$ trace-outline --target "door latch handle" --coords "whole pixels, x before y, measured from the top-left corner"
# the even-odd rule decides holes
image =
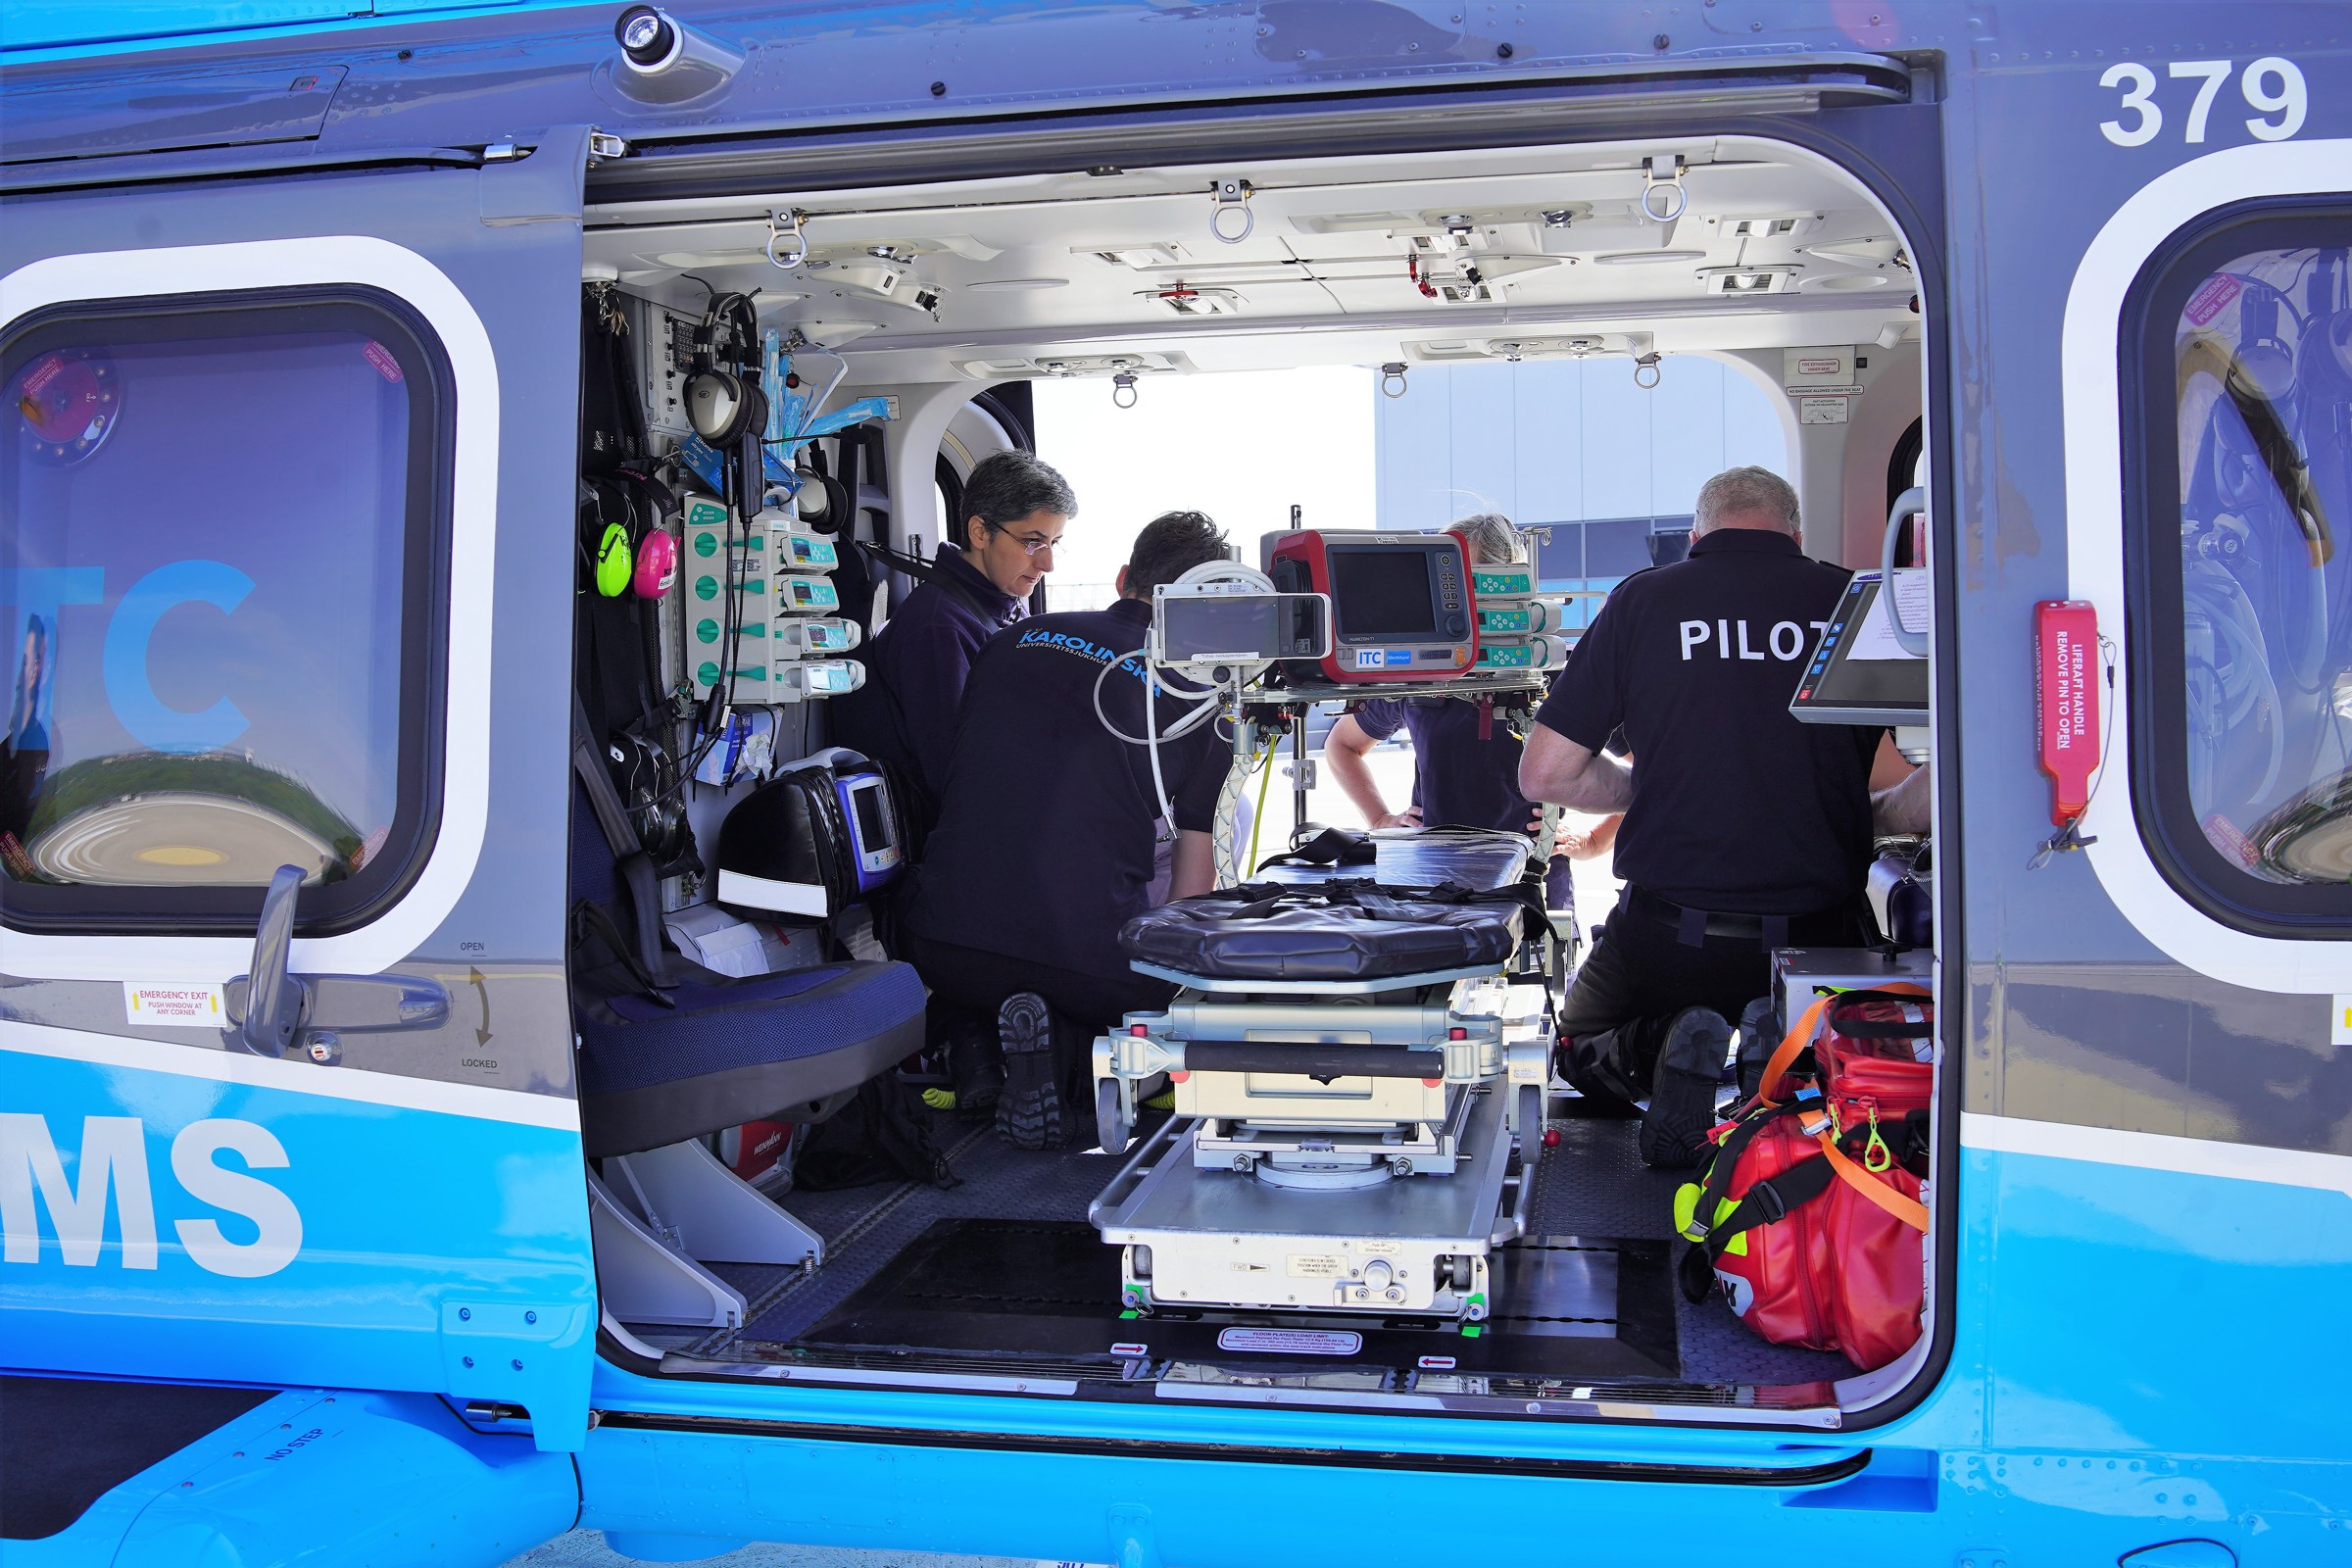
[[[451,1007],[447,991],[434,980],[412,976],[298,975],[288,973],[296,899],[304,874],[298,866],[279,867],[263,902],[250,973],[227,981],[222,1001],[243,1048],[259,1055],[283,1056],[302,1031],[331,1031],[342,1034],[436,1028],[446,1021]]]
[[[239,1039],[248,1051],[259,1055],[281,1056],[291,1043],[303,1011],[304,998],[299,984],[288,975],[293,921],[304,871],[295,865],[281,865],[273,874],[262,906],[249,975],[230,981],[224,1001],[233,1019],[241,1016]],[[243,984],[244,996],[235,994]]]

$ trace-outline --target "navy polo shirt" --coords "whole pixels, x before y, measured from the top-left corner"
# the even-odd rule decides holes
[[[1848,907],[1861,892],[1872,845],[1868,774],[1882,731],[1867,727],[1798,723],[1787,710],[1800,674],[1851,573],[1806,557],[1787,534],[1728,528],[1697,539],[1686,561],[1626,578],[1593,619],[1538,713],[1538,722],[1596,752],[1621,724],[1633,760],[1633,798],[1614,845],[1614,870],[1628,882],[1684,905],[1723,912],[1796,915]]]
[[[1158,808],[1147,748],[1117,739],[1099,720],[1094,701],[1100,675],[1102,710],[1129,735],[1144,733],[1143,649],[1152,615],[1149,603],[1124,598],[1102,612],[1055,612],[1030,618],[991,639],[971,667],[947,767],[942,809],[915,874],[906,922],[921,937],[1091,974],[1127,974],[1115,938],[1122,923],[1149,906]],[[1210,831],[1232,746],[1213,720],[1160,749],[1160,764],[1178,829]],[[1163,730],[1182,717],[1189,705],[1163,696],[1155,719]]]
[[[1526,832],[1537,808],[1518,791],[1517,776],[1523,743],[1504,716],[1494,715],[1482,739],[1478,705],[1454,699],[1422,697],[1364,701],[1351,710],[1358,727],[1376,740],[1388,739],[1400,727],[1408,732],[1415,752],[1414,801],[1422,807],[1424,825]]]
[[[929,827],[942,795],[955,721],[970,666],[984,642],[1023,614],[1024,604],[1000,590],[953,545],[942,544],[935,559],[942,581],[926,581],[914,589],[862,657],[867,675],[863,689],[829,704],[830,734],[836,742],[894,767],[913,798],[905,803],[920,831]]]

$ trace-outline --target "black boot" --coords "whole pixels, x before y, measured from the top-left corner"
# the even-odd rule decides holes
[[[1016,1149],[1038,1150],[1063,1147],[1068,1136],[1052,1011],[1042,997],[1023,991],[1006,998],[998,1012],[998,1037],[1006,1069],[1004,1087],[995,1108],[998,1135]]]
[[[1004,1058],[1000,1045],[998,1021],[984,1014],[959,1009],[945,1022],[943,1035],[951,1083],[958,1115],[969,1121],[993,1116],[1005,1076]]]
[[[1674,1016],[1658,1054],[1649,1100],[1639,1134],[1639,1150],[1643,1162],[1653,1168],[1683,1168],[1696,1165],[1705,1133],[1714,1123],[1716,1096],[1731,1045],[1731,1028],[1721,1015],[1707,1008],[1693,1006]]]

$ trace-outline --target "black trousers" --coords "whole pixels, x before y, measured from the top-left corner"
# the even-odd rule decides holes
[[[1125,1012],[1164,1009],[1177,994],[1175,984],[1130,971],[1110,974],[1076,971],[901,932],[901,951],[936,998],[993,1020],[1004,1000],[1018,992],[1033,992],[1045,1000],[1053,1013],[1057,1076],[1068,1093],[1075,1093],[1090,1076],[1093,1039],[1119,1023]]]
[[[1607,1104],[1627,1106],[1649,1098],[1657,1058],[1673,1017],[1689,1007],[1707,1007],[1735,1025],[1747,1004],[1770,990],[1770,952],[1759,937],[1707,936],[1688,944],[1676,926],[1632,909],[1621,900],[1575,977],[1557,1022],[1563,1045],[1561,1069],[1573,1088]],[[1821,914],[1791,919],[1788,940],[1797,945],[1843,946],[1861,941],[1860,920],[1851,914]]]

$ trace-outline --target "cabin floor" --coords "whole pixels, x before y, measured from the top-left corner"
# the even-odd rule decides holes
[[[1671,1389],[1813,1385],[1855,1375],[1842,1355],[1772,1347],[1740,1322],[1717,1296],[1692,1305],[1675,1289],[1672,1266],[1683,1248],[1669,1221],[1678,1173],[1650,1171],[1638,1159],[1634,1120],[1554,1117],[1560,1141],[1540,1160],[1528,1236],[1499,1254],[1493,1320],[1473,1339],[1449,1324],[1341,1314],[1158,1312],[1148,1318],[1121,1317],[1117,1252],[1086,1220],[1088,1204],[1112,1180],[1121,1160],[1100,1152],[1018,1152],[992,1132],[941,1114],[935,1132],[961,1183],[949,1191],[912,1183],[783,1196],[780,1203],[826,1238],[827,1259],[818,1270],[718,1263],[710,1267],[744,1293],[751,1306],[743,1332],[635,1328],[640,1337],[689,1362],[888,1367],[954,1374],[1054,1373],[1099,1384],[1129,1378],[1111,1346],[1148,1345],[1149,1360],[1242,1373],[1299,1370],[1300,1359],[1270,1361],[1219,1348],[1219,1331],[1239,1325],[1361,1330],[1362,1355],[1324,1363],[1332,1375],[1423,1367],[1437,1354],[1467,1375],[1645,1386],[1661,1396]],[[1793,1402],[1829,1402],[1827,1390],[1811,1390]]]

